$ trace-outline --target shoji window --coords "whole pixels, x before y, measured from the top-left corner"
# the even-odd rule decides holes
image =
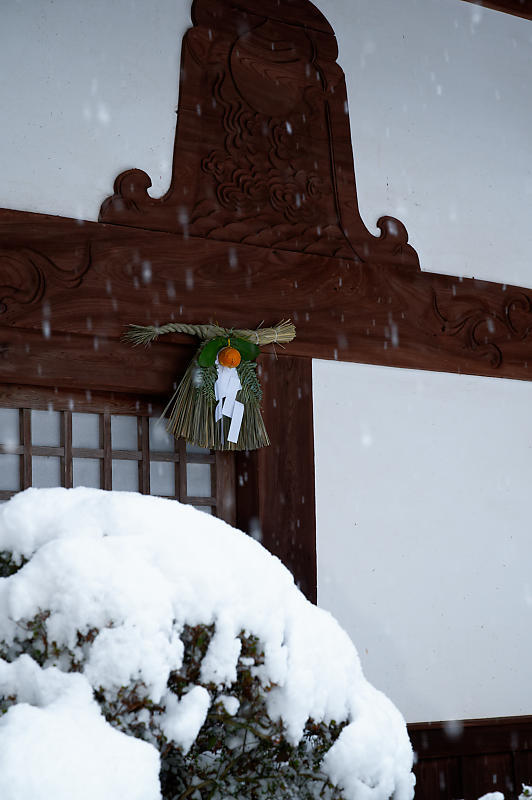
[[[50,403],[48,409],[0,406],[0,502],[27,487],[82,486],[123,491],[135,491],[179,500],[231,522],[234,511],[234,491],[233,464],[230,454],[222,454],[192,446],[167,434],[163,424],[154,416],[93,409],[89,411],[59,410]]]

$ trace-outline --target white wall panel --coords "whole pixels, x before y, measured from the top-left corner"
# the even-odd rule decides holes
[[[152,179],[154,197],[163,194],[169,184],[176,119],[181,39],[190,22],[190,0],[90,0],[2,0],[0,11],[0,102],[4,113],[0,133],[0,206],[96,221],[101,202],[113,191],[113,180],[119,172],[134,167],[145,170]]]
[[[338,618],[356,642],[367,677],[392,698],[410,721],[532,714],[529,631],[532,620],[532,543],[530,513],[532,473],[532,383],[321,361],[314,361],[314,381],[318,556],[318,602]]]
[[[339,42],[339,62],[346,74],[359,203],[362,217],[373,232],[379,215],[390,214],[399,217],[406,225],[424,270],[497,281],[532,287],[532,230],[529,222],[532,199],[532,26],[529,21],[458,0],[318,0],[317,4],[333,26]]]

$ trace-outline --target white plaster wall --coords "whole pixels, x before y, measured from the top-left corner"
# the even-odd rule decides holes
[[[169,185],[176,118],[181,40],[186,28],[190,26],[190,0],[2,0],[0,7],[0,106],[3,112],[0,130],[0,206],[96,221],[102,200],[112,192],[114,178],[122,171],[135,166],[146,171],[152,179],[154,196],[162,195]]]
[[[530,509],[532,466],[532,383],[321,361],[314,361],[314,378],[319,604],[333,613],[348,631],[357,645],[367,677],[388,694],[411,721],[532,714],[532,687],[530,681],[530,628],[532,621],[532,555]]]
[[[375,222],[382,213],[397,216],[406,224],[412,245],[417,249],[424,270],[532,286],[532,227],[529,222],[532,199],[532,26],[529,21],[457,0],[317,0],[336,32],[339,45],[339,62],[346,72],[359,205],[367,226],[376,233]]]

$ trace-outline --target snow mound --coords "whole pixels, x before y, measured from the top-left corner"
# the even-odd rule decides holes
[[[143,681],[152,702],[166,704],[165,735],[187,751],[199,732],[210,706],[209,692],[202,686],[193,687],[180,702],[168,694],[167,683],[170,672],[180,666],[184,647],[179,635],[185,625],[214,625],[214,633],[202,663],[201,682],[229,688],[236,679],[242,630],[258,637],[264,650],[264,663],[258,668],[263,685],[274,685],[266,697],[269,717],[282,720],[289,742],[299,742],[307,720],[349,722],[324,758],[324,770],[350,800],[409,800],[413,796],[412,751],[402,716],[388,698],[365,681],[355,647],[331,615],[309,603],[295,586],[291,573],[257,542],[221,521],[177,502],[142,495],[82,489],[27,490],[0,507],[0,551],[9,551],[26,564],[16,573],[0,580],[0,641],[15,643],[21,623],[49,610],[45,624],[49,640],[74,650],[79,646],[78,632],[98,631],[81,674],[65,674],[52,667],[42,670],[25,655],[10,664],[0,661],[0,694],[16,694],[18,702],[0,720],[0,796],[6,800],[60,800],[67,798],[101,800],[122,795],[130,800],[155,800],[160,797],[157,775],[158,753],[153,746],[113,730],[98,713],[90,688],[118,689],[132,681]],[[95,750],[90,772],[94,782],[85,782],[87,768],[76,771],[85,778],[81,791],[67,791],[77,752]],[[71,767],[52,770],[58,753]],[[50,789],[63,775],[63,789]],[[23,757],[26,769],[15,769]]]
[[[55,668],[43,670],[26,654],[10,664],[0,659],[0,696],[16,695],[19,701],[0,718],[0,797],[5,800],[115,800],[121,796],[130,800],[160,800],[159,781],[159,753],[150,744],[123,734],[107,724],[93,698],[92,687],[81,674],[66,674]]]

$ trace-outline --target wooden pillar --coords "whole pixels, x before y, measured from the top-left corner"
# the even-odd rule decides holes
[[[259,539],[264,546],[280,558],[293,574],[297,584],[310,601],[316,602],[316,543],[312,378],[312,359],[282,355],[277,358],[271,354],[265,354],[259,359],[263,392],[263,414],[271,445],[254,452],[237,454],[237,526]]]

